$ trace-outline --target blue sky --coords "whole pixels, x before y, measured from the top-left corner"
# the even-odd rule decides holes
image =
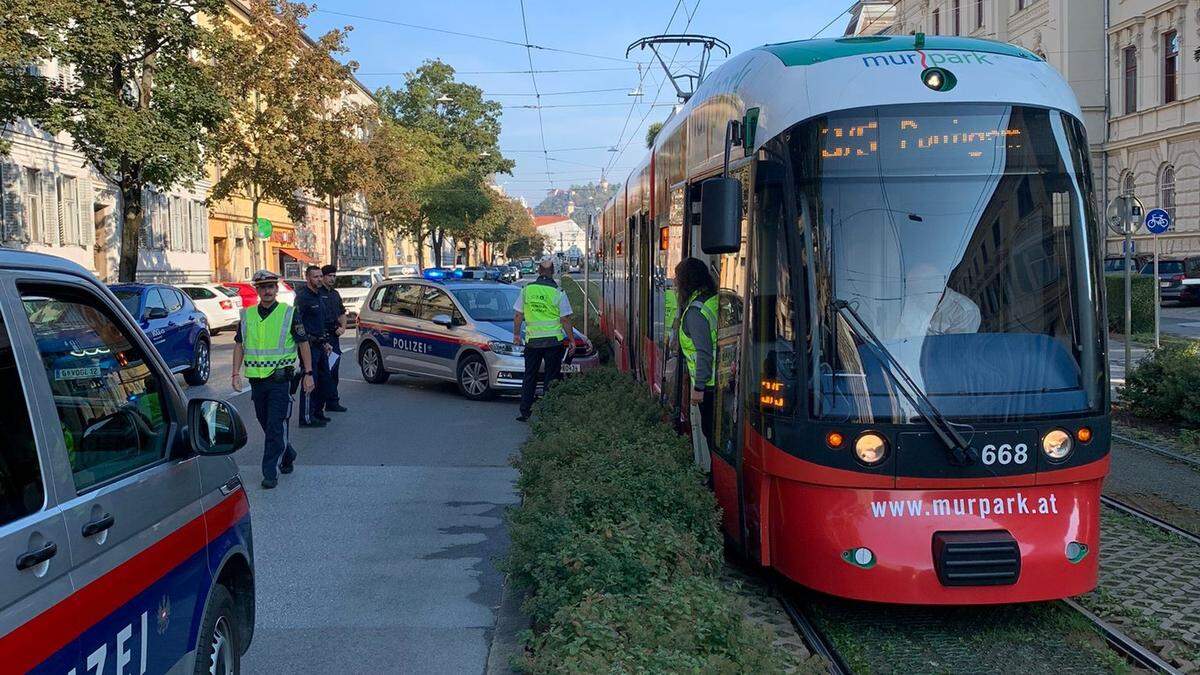
[[[538,110],[506,107],[502,120],[501,150],[517,162],[513,175],[497,177],[509,194],[524,196],[532,207],[538,203],[549,187],[564,187],[599,179],[603,167],[610,167],[609,178],[624,176],[643,156],[645,127],[666,117],[676,99],[669,82],[662,87],[657,107],[650,106],[662,80],[660,65],[649,63],[650,52],[634,52],[625,60],[625,46],[639,37],[663,32],[674,12],[669,32],[682,32],[691,14],[689,32],[713,35],[729,42],[735,54],[764,43],[808,38],[835,17],[839,17],[821,36],[839,36],[845,27],[850,0],[766,0],[750,3],[720,0],[608,0],[582,3],[576,0],[525,0],[529,43],[594,55],[586,56],[532,49],[533,69],[573,71],[536,74],[543,106],[586,104],[590,107],[542,108],[540,126]],[[322,0],[309,20],[309,32],[315,36],[333,27],[352,25],[349,56],[360,63],[358,78],[372,90],[384,85],[403,86],[403,75],[427,59],[440,58],[460,71],[459,80],[480,86],[488,97],[508,106],[533,105],[531,75],[480,71],[529,71],[529,57],[523,47],[394,25],[392,21],[463,32],[525,43],[519,0],[463,0],[382,2],[366,0]],[[639,83],[638,62],[646,71],[641,100],[627,95]],[[699,50],[684,47],[677,57],[683,61],[699,56]],[[551,149],[550,177],[541,151],[543,130],[546,148]],[[615,146],[625,151],[619,154],[607,150]],[[634,99],[644,102],[631,109]]]

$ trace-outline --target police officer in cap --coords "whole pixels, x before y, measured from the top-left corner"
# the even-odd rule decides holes
[[[296,291],[296,311],[300,318],[307,334],[313,359],[312,369],[315,377],[315,387],[310,393],[302,392],[300,399],[300,427],[323,427],[331,419],[324,415],[326,397],[330,388],[331,380],[328,365],[328,355],[332,350],[326,331],[328,323],[325,317],[325,305],[320,294],[323,284],[323,276],[321,268],[311,264],[305,271],[306,285]]]
[[[263,475],[262,488],[271,489],[277,486],[277,472],[291,474],[297,454],[288,440],[288,422],[291,411],[291,395],[297,354],[301,362],[303,391],[310,392],[315,388],[308,337],[301,321],[292,307],[276,300],[279,276],[267,270],[260,270],[253,275],[252,281],[259,297],[258,306],[243,309],[235,338],[231,384],[235,390],[240,390],[242,374],[249,380],[256,416],[265,436],[262,467]]]
[[[514,307],[513,345],[524,345],[524,370],[519,421],[528,421],[534,401],[538,370],[543,369],[543,390],[548,391],[549,387],[560,378],[561,368],[565,354],[568,358],[575,353],[574,333],[571,320],[572,308],[566,295],[554,281],[554,261],[547,257],[538,262],[538,279],[523,287]],[[522,341],[522,326],[525,322],[525,335]]]
[[[338,359],[329,370],[330,374],[329,387],[325,394],[325,410],[331,412],[346,412],[347,408],[341,405],[338,389],[342,350],[339,338],[345,333],[348,317],[342,297],[335,287],[337,274],[335,265],[327,264],[321,268],[323,282],[319,294],[323,302],[324,316],[326,323],[326,337],[332,349],[331,354],[338,354]]]

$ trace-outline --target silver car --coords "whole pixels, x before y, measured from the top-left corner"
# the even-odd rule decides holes
[[[385,281],[373,288],[359,318],[359,360],[364,379],[373,383],[385,383],[394,372],[456,381],[463,395],[474,400],[486,399],[499,392],[520,390],[524,368],[523,348],[511,343],[514,305],[520,293],[519,288],[492,281],[402,279]],[[570,364],[564,364],[564,374],[595,368],[599,362],[597,353],[584,335],[575,330],[576,355]]]

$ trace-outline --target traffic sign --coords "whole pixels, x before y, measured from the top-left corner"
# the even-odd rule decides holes
[[[1171,223],[1171,218],[1169,213],[1162,209],[1157,208],[1151,210],[1146,214],[1145,223],[1148,230],[1155,235],[1165,233],[1170,227]]]
[[[1126,235],[1130,234],[1142,224],[1143,207],[1141,203],[1134,195],[1119,195],[1111,200],[1107,208],[1107,224],[1114,233]]]
[[[1136,240],[1129,239],[1131,240],[1124,242],[1122,254],[1128,253],[1131,255],[1137,254]]]
[[[265,239],[270,238],[273,229],[273,225],[271,221],[264,217],[259,217],[257,220],[257,231],[260,237]]]

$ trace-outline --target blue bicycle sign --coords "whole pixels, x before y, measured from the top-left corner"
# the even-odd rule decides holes
[[[1161,234],[1165,232],[1170,228],[1171,222],[1171,218],[1169,213],[1162,209],[1152,209],[1147,214],[1145,220],[1145,224],[1148,230],[1154,234]]]

